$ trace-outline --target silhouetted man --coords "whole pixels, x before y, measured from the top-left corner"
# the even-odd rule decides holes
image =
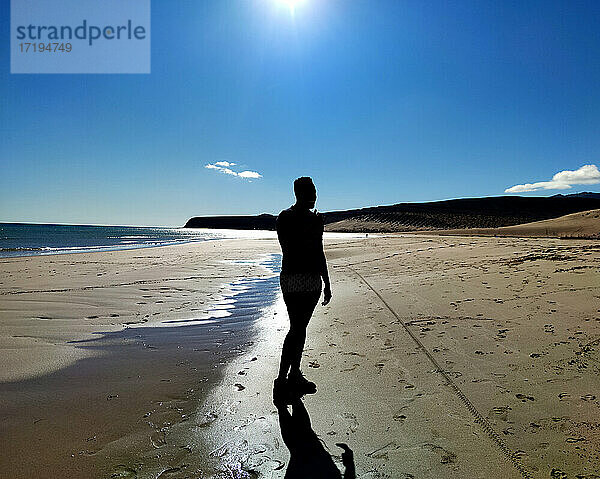
[[[301,357],[306,337],[306,329],[321,294],[322,282],[324,283],[324,297],[323,306],[330,302],[331,296],[330,284],[322,240],[324,226],[322,216],[312,210],[316,201],[316,189],[310,177],[301,177],[294,181],[295,204],[280,213],[277,219],[277,232],[283,255],[280,283],[290,322],[290,328],[283,344],[280,367],[278,377],[275,381],[275,388],[285,387],[301,394],[316,392],[316,385],[304,378],[300,369]]]

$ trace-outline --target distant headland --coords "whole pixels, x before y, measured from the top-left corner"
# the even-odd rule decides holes
[[[555,218],[569,214],[600,208],[600,193],[586,192],[568,195],[556,195],[548,197],[532,197],[510,196],[470,198],[418,203],[402,203],[391,205],[322,213],[326,231],[347,232],[399,232],[479,228],[495,228],[533,222]],[[185,228],[241,229],[240,230],[275,230],[276,215],[267,214],[242,216],[206,216],[194,217],[187,221]]]

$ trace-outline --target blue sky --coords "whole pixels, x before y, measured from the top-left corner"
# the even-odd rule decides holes
[[[148,75],[10,75],[9,62],[9,0],[0,0],[0,162],[0,221],[165,225],[181,225],[193,215],[276,213],[293,202],[291,182],[300,175],[312,175],[318,188],[318,209],[322,211],[413,201],[499,195],[512,186],[550,181],[557,172],[600,164],[600,1],[496,1],[303,0],[293,12],[277,0],[152,0],[152,73]],[[541,195],[599,190],[591,170],[549,185],[563,187],[574,181],[570,189],[542,189],[518,194]],[[206,166],[221,162],[235,163],[229,170],[258,172],[261,178],[245,178]]]

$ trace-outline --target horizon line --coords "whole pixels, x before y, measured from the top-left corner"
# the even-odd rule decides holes
[[[270,213],[263,212],[251,214],[209,214],[194,216],[185,220],[184,226],[153,225],[117,224],[101,223],[96,224],[92,223],[52,222],[26,221],[10,221],[0,220],[0,225],[4,224],[62,226],[126,227],[166,228],[171,228],[186,229],[185,224],[192,218],[200,216],[208,217],[249,216],[269,215],[276,216]],[[586,191],[568,194],[558,193],[544,196],[538,195],[525,196],[517,194],[503,194],[486,196],[450,198],[432,200],[428,200],[401,202],[389,204],[383,204],[342,209],[335,209],[324,212],[324,213],[363,209],[414,203],[431,203],[458,200],[509,197],[534,198],[550,198],[556,196],[575,196],[583,193],[600,194],[600,192]]]

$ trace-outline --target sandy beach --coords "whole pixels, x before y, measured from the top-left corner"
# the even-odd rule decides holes
[[[600,61],[600,0],[506,1],[235,0],[231,1],[5,0],[0,18],[5,36],[0,79],[0,479],[600,479]]]
[[[568,477],[591,478],[600,476],[599,368],[600,320],[600,245],[594,241],[549,239],[495,238],[394,235],[375,237],[360,239],[329,238],[325,241],[334,298],[328,307],[318,306],[309,328],[302,369],[318,386],[317,393],[303,398],[313,429],[341,468],[339,442],[353,449],[358,478]],[[283,478],[289,459],[271,394],[287,320],[274,275],[266,266],[276,261],[279,248],[274,239],[212,241],[179,246],[122,251],[6,259],[0,260],[0,477]],[[208,323],[231,303],[245,314]]]

